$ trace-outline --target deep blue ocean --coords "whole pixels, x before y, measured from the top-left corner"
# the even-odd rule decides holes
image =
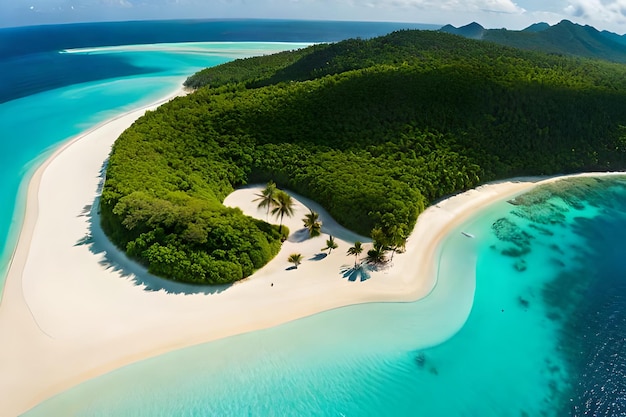
[[[181,350],[133,364],[84,383],[35,407],[27,416],[442,416],[511,417],[576,416],[626,416],[626,244],[626,176],[571,180],[492,205],[452,232],[440,249],[438,283],[431,295],[414,303],[375,303],[341,308],[275,327]],[[309,42],[332,41],[350,37],[369,37],[418,24],[263,21],[118,22],[114,23],[0,29],[0,199],[0,235],[3,241],[2,280],[19,230],[24,202],[20,190],[32,169],[63,141],[112,117],[155,100],[178,87],[186,77],[198,69],[250,54],[300,47]],[[160,50],[126,46],[173,42]],[[460,231],[472,233],[476,238],[468,239]]]
[[[292,42],[296,43],[329,42],[350,38],[369,38],[402,29],[439,29],[436,25],[409,23],[335,22],[325,21],[253,20],[229,20],[225,21],[190,20],[186,21],[158,21],[112,22],[8,28],[0,29],[0,72],[2,79],[0,86],[0,103],[5,101],[64,86],[84,82],[121,77],[154,73],[160,68],[140,66],[114,55],[59,55],[59,50],[90,47],[163,43],[198,42]]]

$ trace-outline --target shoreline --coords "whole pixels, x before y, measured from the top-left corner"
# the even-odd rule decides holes
[[[23,200],[23,205],[17,203],[12,218],[12,223],[8,233],[7,246],[4,253],[0,253],[0,256],[8,256],[8,261],[4,269],[0,269],[0,273],[6,273],[5,278],[7,277],[13,263],[19,242],[24,232],[24,225],[26,220],[28,209],[28,201],[31,194],[31,189],[36,181],[38,187],[40,174],[50,162],[60,153],[75,142],[80,140],[97,130],[127,115],[136,111],[145,111],[156,107],[178,96],[188,94],[191,90],[181,85],[172,92],[162,97],[155,101],[105,120],[86,130],[64,141],[57,146],[45,149],[42,153],[28,163],[23,179],[20,182],[17,195],[18,200]],[[4,289],[6,282],[0,280],[0,306],[4,297]],[[36,218],[36,211],[34,215]]]
[[[0,307],[0,370],[0,388],[10,400],[0,405],[0,414],[11,416],[24,412],[50,397],[86,380],[140,360],[185,347],[280,324],[324,311],[358,303],[390,301],[413,301],[428,295],[437,283],[436,253],[449,233],[491,203],[512,197],[537,185],[566,177],[512,179],[485,185],[439,202],[421,214],[407,244],[405,254],[395,254],[392,268],[372,273],[371,280],[351,282],[341,276],[338,269],[355,261],[344,253],[354,240],[370,241],[340,227],[315,202],[296,196],[296,214],[284,222],[293,232],[276,257],[252,276],[230,286],[205,292],[186,287],[176,290],[146,288],[146,281],[160,279],[136,275],[147,274],[139,268],[127,267],[121,259],[123,255],[102,239],[95,210],[102,178],[100,172],[112,144],[119,134],[145,112],[184,92],[182,88],[154,103],[112,118],[65,142],[35,171],[29,181],[25,211],[17,245],[10,260]],[[240,207],[246,214],[265,219],[265,210],[258,210],[252,200],[259,187],[245,187],[228,196],[223,204]],[[322,223],[322,236],[312,239],[301,239],[302,218],[310,207],[319,212]],[[314,259],[324,244],[329,233],[336,237],[339,248],[321,259]],[[304,254],[305,262],[296,270],[290,270],[287,255],[296,251]],[[586,174],[597,177],[603,173]]]
[[[8,351],[15,353],[23,344],[15,343],[14,339],[22,336],[24,344],[38,339],[42,334],[46,338],[53,339],[38,324],[24,296],[23,285],[23,270],[29,255],[31,242],[39,214],[39,194],[42,178],[46,170],[60,155],[72,146],[86,139],[97,132],[117,123],[119,128],[125,126],[122,131],[144,113],[178,96],[188,93],[181,87],[153,102],[110,118],[60,144],[56,149],[45,151],[43,155],[33,160],[27,175],[20,186],[20,192],[24,193],[25,199],[22,212],[14,215],[15,219],[21,220],[20,230],[12,241],[16,243],[11,253],[6,269],[6,276],[0,296],[0,334],[4,334],[3,343],[0,347],[0,369],[4,369],[0,376],[0,387],[7,392],[23,392],[29,389],[27,384],[22,384],[22,390],[12,388],[10,379],[4,370],[9,369],[10,358],[5,356]],[[36,402],[25,403],[18,398],[13,397],[14,404],[0,404],[0,413],[8,415],[16,415],[29,409],[45,398],[40,395]],[[23,369],[17,368],[14,372],[20,373],[30,368],[26,365]],[[21,364],[25,365],[28,361],[27,355],[23,355]],[[18,320],[13,324],[8,324],[7,320]],[[102,160],[108,158],[108,151]],[[30,377],[24,377],[22,383]],[[8,341],[14,342],[8,346]],[[39,354],[46,354],[41,350]]]

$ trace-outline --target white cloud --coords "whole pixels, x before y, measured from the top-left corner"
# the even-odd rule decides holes
[[[626,0],[576,0],[571,2],[565,9],[565,13],[574,17],[588,19],[598,22],[618,23],[621,24],[626,23]]]

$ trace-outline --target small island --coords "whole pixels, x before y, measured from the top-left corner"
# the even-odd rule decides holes
[[[251,275],[275,256],[288,233],[282,226],[246,216],[238,209],[223,206],[225,197],[240,186],[271,182],[318,202],[344,227],[374,240],[374,248],[384,250],[401,245],[415,225],[418,215],[436,200],[492,180],[527,175],[617,170],[626,167],[626,121],[624,96],[615,92],[626,90],[626,68],[612,63],[515,49],[439,32],[405,30],[369,40],[354,39],[261,57],[239,60],[201,71],[187,80],[186,86],[197,90],[147,113],[122,134],[110,155],[101,202],[102,227],[111,240],[131,257],[146,266],[152,273],[175,280],[200,284],[228,284]]]

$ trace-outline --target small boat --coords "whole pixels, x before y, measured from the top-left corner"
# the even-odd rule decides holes
[[[465,236],[469,238],[474,238],[476,237],[472,234],[464,231],[460,232]]]

